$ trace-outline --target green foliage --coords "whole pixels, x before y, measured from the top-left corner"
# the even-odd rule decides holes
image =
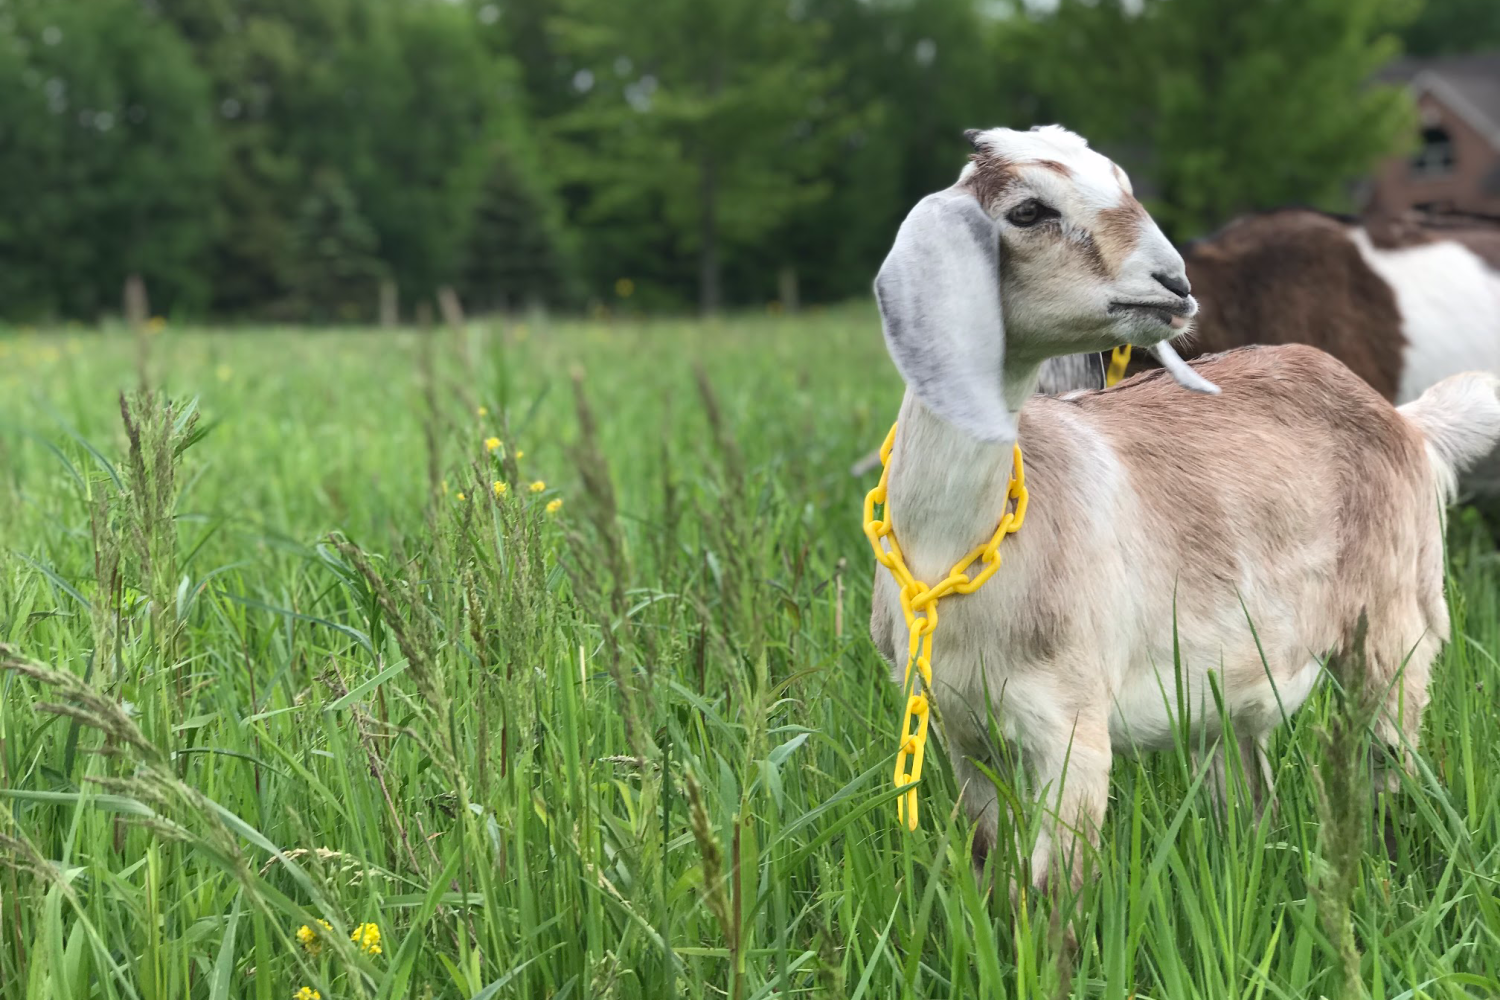
[[[1217,0],[1145,0],[1141,5],[1117,0],[1062,0],[1054,14],[1037,22],[1028,35],[1028,65],[1036,91],[1049,95],[1055,113],[1098,145],[1110,149],[1149,185],[1148,207],[1173,237],[1200,235],[1241,212],[1295,202],[1345,208],[1350,184],[1407,141],[1414,120],[1409,98],[1398,87],[1372,84],[1373,75],[1400,50],[1392,30],[1414,11],[1411,0],[1251,0],[1227,4]]]
[[[218,143],[207,114],[208,85],[182,38],[137,0],[99,0],[84,5],[53,0],[0,0],[0,303],[8,316],[94,316],[117,309],[125,276],[140,273],[153,291],[157,311],[203,306],[210,278],[199,265],[211,233],[212,188],[218,165]]]
[[[289,294],[282,307],[287,317],[324,321],[347,322],[370,317],[374,311],[374,291],[389,271],[378,255],[379,239],[372,225],[359,213],[355,196],[339,172],[329,167],[316,171],[299,203],[290,238]]]
[[[346,132],[319,130],[320,157],[348,162],[351,182],[380,237],[383,256],[401,285],[417,295],[429,295],[441,284],[453,282],[458,275],[473,213],[494,151],[491,141],[513,95],[500,89],[501,78],[472,27],[472,14],[457,4],[408,1],[389,4],[384,16],[370,18],[365,37],[340,35],[327,95],[327,111],[342,118]]]
[[[518,163],[511,145],[500,143],[492,155],[490,169],[473,216],[458,289],[465,304],[480,311],[499,311],[543,304],[572,304],[576,298],[573,259],[563,233],[563,224],[556,204],[540,183],[531,180]]]
[[[484,179],[494,165],[494,138],[501,129],[519,130],[520,103],[505,62],[488,52],[467,9],[457,5],[408,0],[364,4],[343,0],[255,0],[226,7],[221,0],[170,0],[169,9],[187,35],[195,38],[206,68],[216,76],[220,126],[231,152],[222,195],[225,212],[219,245],[220,309],[319,318],[357,302],[360,316],[373,312],[379,273],[387,273],[416,298],[458,278]],[[336,236],[309,250],[308,217],[328,213]],[[349,259],[331,260],[327,254],[348,248]]]
[[[1397,33],[1419,54],[1500,45],[1494,3],[1478,0],[1372,0],[1063,0],[1056,6],[987,0],[659,0],[0,0],[0,314],[13,319],[52,316],[91,320],[118,307],[123,277],[142,273],[157,312],[340,322],[373,315],[382,279],[397,282],[407,307],[452,284],[472,310],[604,305],[621,312],[768,303],[799,286],[804,303],[863,296],[901,218],[920,196],[951,183],[967,154],[964,128],[1061,120],[1123,160],[1173,236],[1193,236],[1245,210],[1293,202],[1345,207],[1353,183],[1410,140],[1409,100],[1371,79],[1398,52]]]
[[[215,310],[231,314],[260,313],[290,315],[287,299],[297,294],[298,272],[309,263],[298,251],[297,222],[311,183],[348,185],[349,137],[342,97],[350,82],[339,79],[334,50],[357,30],[348,0],[164,0],[163,9],[193,43],[201,65],[214,79],[212,111],[227,154],[218,200],[218,230],[214,248]],[[358,202],[347,207],[357,228],[369,225]],[[321,169],[334,172],[319,179]]]
[[[1474,512],[1456,512],[1449,560],[1454,639],[1436,665],[1421,749],[1398,794],[1369,794],[1370,765],[1382,761],[1352,696],[1327,686],[1272,743],[1278,809],[1257,819],[1239,797],[1219,816],[1198,744],[1116,761],[1096,872],[1079,901],[1078,953],[1062,961],[1049,902],[1006,893],[1018,862],[1000,852],[994,892],[975,880],[952,772],[935,743],[924,774],[921,830],[898,828],[889,783],[901,697],[865,633],[871,570],[848,461],[883,436],[900,394],[869,308],[810,318],[556,325],[439,331],[166,330],[149,341],[151,394],[137,394],[133,338],[42,334],[0,340],[0,757],[0,999],[289,997],[305,984],[327,997],[876,998],[1420,996],[1453,1000],[1500,994],[1500,711],[1500,565]],[[359,953],[348,935],[368,921],[381,928],[382,954]],[[333,925],[314,956],[294,936],[321,918]],[[582,366],[584,409],[571,399],[563,373]],[[1025,791],[998,774],[1007,799]]]
[[[1500,47],[1500,5],[1490,0],[1424,0],[1420,13],[1401,33],[1406,50],[1413,56],[1430,56],[1482,51]]]
[[[558,31],[559,44],[578,68],[573,83],[587,98],[554,124],[564,138],[554,151],[560,182],[583,193],[578,219],[588,226],[593,273],[631,277],[639,283],[689,286],[695,272],[679,263],[695,256],[699,307],[711,313],[721,305],[722,254],[765,238],[790,216],[826,196],[822,172],[846,123],[834,89],[843,72],[838,60],[816,59],[827,26],[799,13],[799,8],[747,0],[665,0],[643,6],[598,0],[570,0]],[[659,273],[635,271],[640,263],[620,251],[643,232],[667,252],[657,258]]]
[[[809,12],[830,25],[820,44],[819,62],[836,61],[847,68],[835,91],[844,107],[861,110],[824,172],[829,181],[826,197],[790,219],[773,241],[778,256],[765,255],[758,261],[766,273],[779,264],[794,263],[801,272],[806,297],[815,301],[867,295],[871,279],[908,209],[923,196],[953,183],[970,150],[961,133],[970,128],[1007,125],[1026,129],[1032,122],[1033,101],[1022,90],[1016,67],[1025,54],[1007,42],[1005,22],[994,22],[969,0],[929,0],[873,4],[843,0],[821,0],[807,4]]]

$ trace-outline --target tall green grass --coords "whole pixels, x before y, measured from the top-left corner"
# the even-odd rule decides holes
[[[1071,956],[1050,902],[977,884],[951,772],[940,752],[926,772],[921,831],[898,829],[889,782],[900,698],[865,633],[871,571],[848,464],[882,438],[900,397],[872,314],[694,323],[476,325],[465,334],[168,329],[145,340],[61,331],[0,338],[0,789],[0,997],[287,998],[305,986],[324,997],[617,998],[906,997],[1476,997],[1500,995],[1500,592],[1493,543],[1473,514],[1456,516],[1451,550],[1455,637],[1437,669],[1417,772],[1398,795],[1371,797],[1358,782],[1371,750],[1350,698],[1326,690],[1274,742],[1278,808],[1258,819],[1239,802],[1220,818],[1196,747],[1117,762],[1103,845],[1078,905]],[[363,922],[380,927],[381,953],[367,954],[348,939]],[[296,936],[326,919],[315,956]]]

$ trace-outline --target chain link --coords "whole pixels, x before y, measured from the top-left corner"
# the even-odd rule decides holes
[[[1106,387],[1111,387],[1123,380],[1131,357],[1131,344],[1114,347],[1106,374]]]
[[[933,635],[938,623],[937,601],[948,594],[970,594],[984,584],[1000,567],[999,547],[1005,537],[1021,528],[1029,501],[1020,446],[1014,445],[1012,477],[1006,495],[1005,510],[992,537],[968,553],[943,580],[931,587],[916,579],[907,567],[893,529],[887,497],[889,461],[898,428],[894,423],[880,450],[882,474],[878,483],[866,496],[864,504],[864,531],[877,561],[888,569],[900,588],[900,603],[909,631],[908,654],[904,677],[904,689],[910,692],[901,727],[901,739],[896,758],[894,782],[897,789],[914,785],[921,777],[932,709],[927,693],[932,690]],[[917,790],[913,787],[897,799],[898,816],[914,831],[918,824]],[[983,565],[972,577],[968,574],[977,559]],[[913,683],[913,667],[920,678],[920,688]],[[882,507],[881,517],[877,521],[874,508]]]

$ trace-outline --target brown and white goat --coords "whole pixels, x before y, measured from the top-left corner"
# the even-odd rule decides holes
[[[1474,369],[1500,373],[1500,220],[1465,215],[1420,213],[1360,220],[1304,208],[1284,208],[1240,217],[1210,236],[1182,247],[1188,281],[1200,307],[1191,331],[1173,344],[1185,359],[1257,344],[1308,344],[1332,354],[1393,403],[1408,403],[1445,376]],[[1043,368],[1039,389],[1050,394],[1104,386],[1105,359],[1093,355],[1055,359]],[[1500,494],[1500,458],[1491,457],[1466,478],[1466,486],[1488,495]],[[850,471],[861,476],[878,465],[878,452],[862,457]],[[1156,366],[1149,354],[1136,353],[1129,368],[1131,375]]]
[[[1244,349],[1200,360],[1195,371],[1221,389],[1218,395],[1185,392],[1160,370],[1105,391],[1050,397],[1034,394],[1046,359],[1124,344],[1160,350],[1197,308],[1186,287],[1182,258],[1133,196],[1125,173],[1071,132],[1054,126],[1023,132],[995,129],[972,136],[978,151],[953,187],[924,198],[905,220],[875,283],[888,350],[907,385],[889,467],[888,510],[908,566],[918,579],[933,582],[995,530],[1019,440],[1031,501],[1023,528],[1002,543],[1002,568],[982,589],[942,601],[932,695],[941,713],[943,737],[981,846],[994,843],[1001,804],[979,765],[1000,765],[987,734],[988,709],[1053,817],[1031,852],[1033,879],[1082,876],[1078,836],[1097,843],[1114,752],[1171,746],[1182,714],[1215,738],[1221,722],[1209,692],[1216,682],[1250,773],[1270,731],[1305,700],[1320,674],[1319,658],[1349,642],[1360,613],[1368,614],[1367,664],[1390,695],[1381,735],[1396,746],[1416,742],[1431,664],[1450,628],[1443,590],[1442,505],[1457,472],[1500,439],[1500,379],[1482,374],[1457,375],[1398,410],[1334,357],[1303,345]],[[894,579],[877,566],[871,623],[874,643],[902,676],[906,628]]]
[[[1399,404],[1410,401],[1446,376],[1475,369],[1500,373],[1500,223],[1476,217],[1414,213],[1398,218],[1351,219],[1300,208],[1288,208],[1240,217],[1211,236],[1187,244],[1183,250],[1188,278],[1202,307],[1191,335],[1174,345],[1187,357],[1256,344],[1302,343],[1321,348],[1336,357],[1388,399]]]

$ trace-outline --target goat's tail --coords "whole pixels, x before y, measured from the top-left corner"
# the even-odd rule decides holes
[[[1398,408],[1400,413],[1417,427],[1425,438],[1430,461],[1445,499],[1452,500],[1456,495],[1458,477],[1491,451],[1500,439],[1500,377],[1486,372],[1468,372],[1451,376],[1430,387],[1417,399]]]

